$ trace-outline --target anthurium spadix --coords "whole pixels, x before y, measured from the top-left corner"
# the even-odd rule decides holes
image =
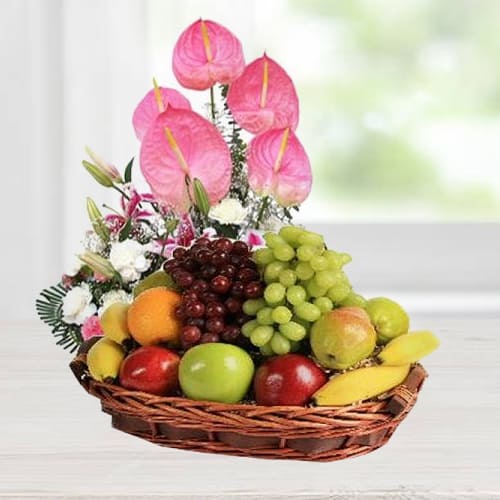
[[[254,134],[259,134],[271,129],[288,127],[295,131],[298,123],[299,113],[298,97],[292,80],[283,68],[265,54],[247,66],[241,76],[230,85],[227,97],[227,103],[237,123],[244,129]]]
[[[203,90],[207,89],[216,83],[229,84],[241,74],[245,66],[243,51],[240,41],[226,28],[216,22],[200,19],[188,27],[180,36],[175,45],[173,55],[173,72],[180,84],[188,89]]]
[[[136,135],[139,140],[142,140],[146,133],[152,125],[157,116],[166,110],[168,106],[172,106],[176,108],[185,109],[192,109],[189,100],[176,90],[158,86],[155,80],[153,80],[154,88],[148,92],[135,109],[132,120]]]
[[[271,195],[277,200],[279,204],[286,207],[300,204],[306,199],[311,189],[312,181],[311,167],[307,154],[291,128],[283,128],[270,130],[253,138],[249,144],[247,157],[249,186],[258,194],[264,196]]]
[[[143,139],[140,152],[140,162],[142,172],[156,198],[178,213],[185,213],[195,201],[193,190],[193,179],[199,179],[205,190],[211,206],[217,203],[227,194],[230,186],[232,166],[230,151],[221,134],[213,124],[198,114],[190,110],[169,107],[166,111],[159,115]]]

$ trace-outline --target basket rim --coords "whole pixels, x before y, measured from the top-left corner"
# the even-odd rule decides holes
[[[333,412],[340,417],[344,413],[366,413],[365,410],[372,409],[374,405],[382,405],[381,411],[395,393],[402,392],[407,393],[408,399],[415,399],[420,391],[423,382],[428,375],[423,366],[419,363],[412,364],[407,378],[400,384],[389,391],[375,398],[342,406],[325,406],[309,405],[305,406],[293,405],[283,405],[269,406],[259,405],[251,401],[236,403],[224,403],[205,400],[195,400],[181,396],[158,396],[143,391],[131,390],[122,387],[116,384],[100,382],[92,378],[88,370],[86,362],[86,354],[79,354],[70,362],[70,367],[79,382],[87,392],[101,399],[101,390],[115,397],[132,397],[142,400],[143,405],[156,404],[169,404],[175,406],[203,406],[208,410],[216,412],[221,411],[243,413],[254,416],[276,413],[320,414],[324,413],[329,415]],[[415,387],[407,383],[415,369],[422,373],[419,384]]]

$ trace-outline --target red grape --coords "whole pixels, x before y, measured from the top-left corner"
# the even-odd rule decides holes
[[[233,297],[228,297],[224,303],[224,304],[228,312],[232,313],[230,314],[235,314],[240,312],[241,311],[242,303],[237,299]]]
[[[253,281],[247,284],[246,284],[244,289],[244,293],[247,298],[260,298],[263,294],[263,287],[260,281]]]
[[[239,327],[235,325],[231,325],[225,327],[221,334],[222,339],[226,342],[233,342],[237,339],[241,332]]]
[[[196,302],[188,302],[185,306],[185,312],[187,316],[194,318],[202,318],[205,312],[205,306],[202,302],[198,301]]]
[[[225,326],[223,319],[222,319],[218,317],[214,317],[207,319],[207,320],[205,325],[208,332],[213,333],[219,334],[224,330]]]
[[[218,334],[214,333],[207,333],[209,332],[202,334],[201,338],[199,342],[200,343],[206,343],[219,342],[220,339]]]
[[[183,259],[186,255],[187,251],[185,248],[181,247],[177,247],[173,252],[173,254],[172,254],[174,259],[179,260]]]
[[[234,281],[231,290],[231,294],[235,297],[244,297],[245,284],[239,281]]]
[[[195,344],[200,340],[202,332],[197,326],[188,325],[183,327],[180,337],[181,337],[181,341],[184,346],[187,346]]]
[[[186,324],[189,325],[198,327],[200,330],[204,330],[205,326],[205,322],[203,318],[189,318],[186,320]]]
[[[236,255],[247,255],[249,252],[249,248],[247,244],[245,242],[241,241],[235,241],[232,246],[231,254],[232,253]]]
[[[231,287],[231,283],[230,279],[225,276],[221,275],[217,275],[211,280],[210,285],[211,289],[215,292],[219,294],[224,294],[228,292]]]
[[[226,314],[226,309],[222,303],[218,302],[211,302],[206,305],[205,311],[205,315],[207,318],[218,317],[222,317]]]

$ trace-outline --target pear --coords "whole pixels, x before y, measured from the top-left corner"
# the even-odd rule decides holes
[[[104,335],[105,336],[119,344],[126,345],[132,341],[127,322],[127,315],[130,304],[123,302],[116,302],[107,307],[102,314],[100,320],[101,325]]]
[[[118,375],[122,361],[125,357],[125,350],[117,343],[106,337],[101,337],[90,349],[87,355],[87,366],[92,377],[96,380],[102,382],[114,381]]]
[[[162,270],[159,270],[146,277],[142,280],[138,282],[133,291],[133,295],[135,299],[139,294],[148,289],[158,287],[165,287],[175,291],[179,290],[173,279],[169,274]]]
[[[369,299],[366,304],[365,309],[369,316],[371,321],[374,326],[377,333],[377,343],[382,345],[387,343],[393,339],[408,332],[409,328],[409,317],[405,310],[397,303],[390,299],[383,297]]]
[[[333,310],[323,316],[312,325],[310,336],[311,348],[318,361],[323,367],[342,370],[352,366],[372,353],[376,344],[376,333],[370,321],[369,317],[364,310],[358,307],[343,307]]]

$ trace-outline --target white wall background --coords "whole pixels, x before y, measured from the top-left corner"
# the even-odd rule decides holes
[[[2,0],[0,7],[0,92],[3,109],[0,118],[2,165],[0,206],[2,215],[1,250],[3,285],[0,289],[0,317],[9,320],[33,319],[34,300],[39,289],[55,282],[78,248],[82,233],[86,227],[85,197],[90,196],[99,201],[112,203],[116,198],[93,181],[80,165],[86,143],[121,168],[138,151],[130,117],[136,104],[149,87],[152,75],[171,86],[176,86],[170,71],[170,57],[173,44],[180,31],[198,17],[213,18],[228,26],[239,35],[252,58],[261,53],[263,40],[273,37],[273,10],[281,2],[233,2],[229,0],[171,2],[131,0]],[[353,254],[352,281],[361,290],[474,291],[500,293],[500,224],[435,225],[401,224],[350,224],[322,226],[332,245]],[[320,219],[312,209],[304,216],[310,223]]]

